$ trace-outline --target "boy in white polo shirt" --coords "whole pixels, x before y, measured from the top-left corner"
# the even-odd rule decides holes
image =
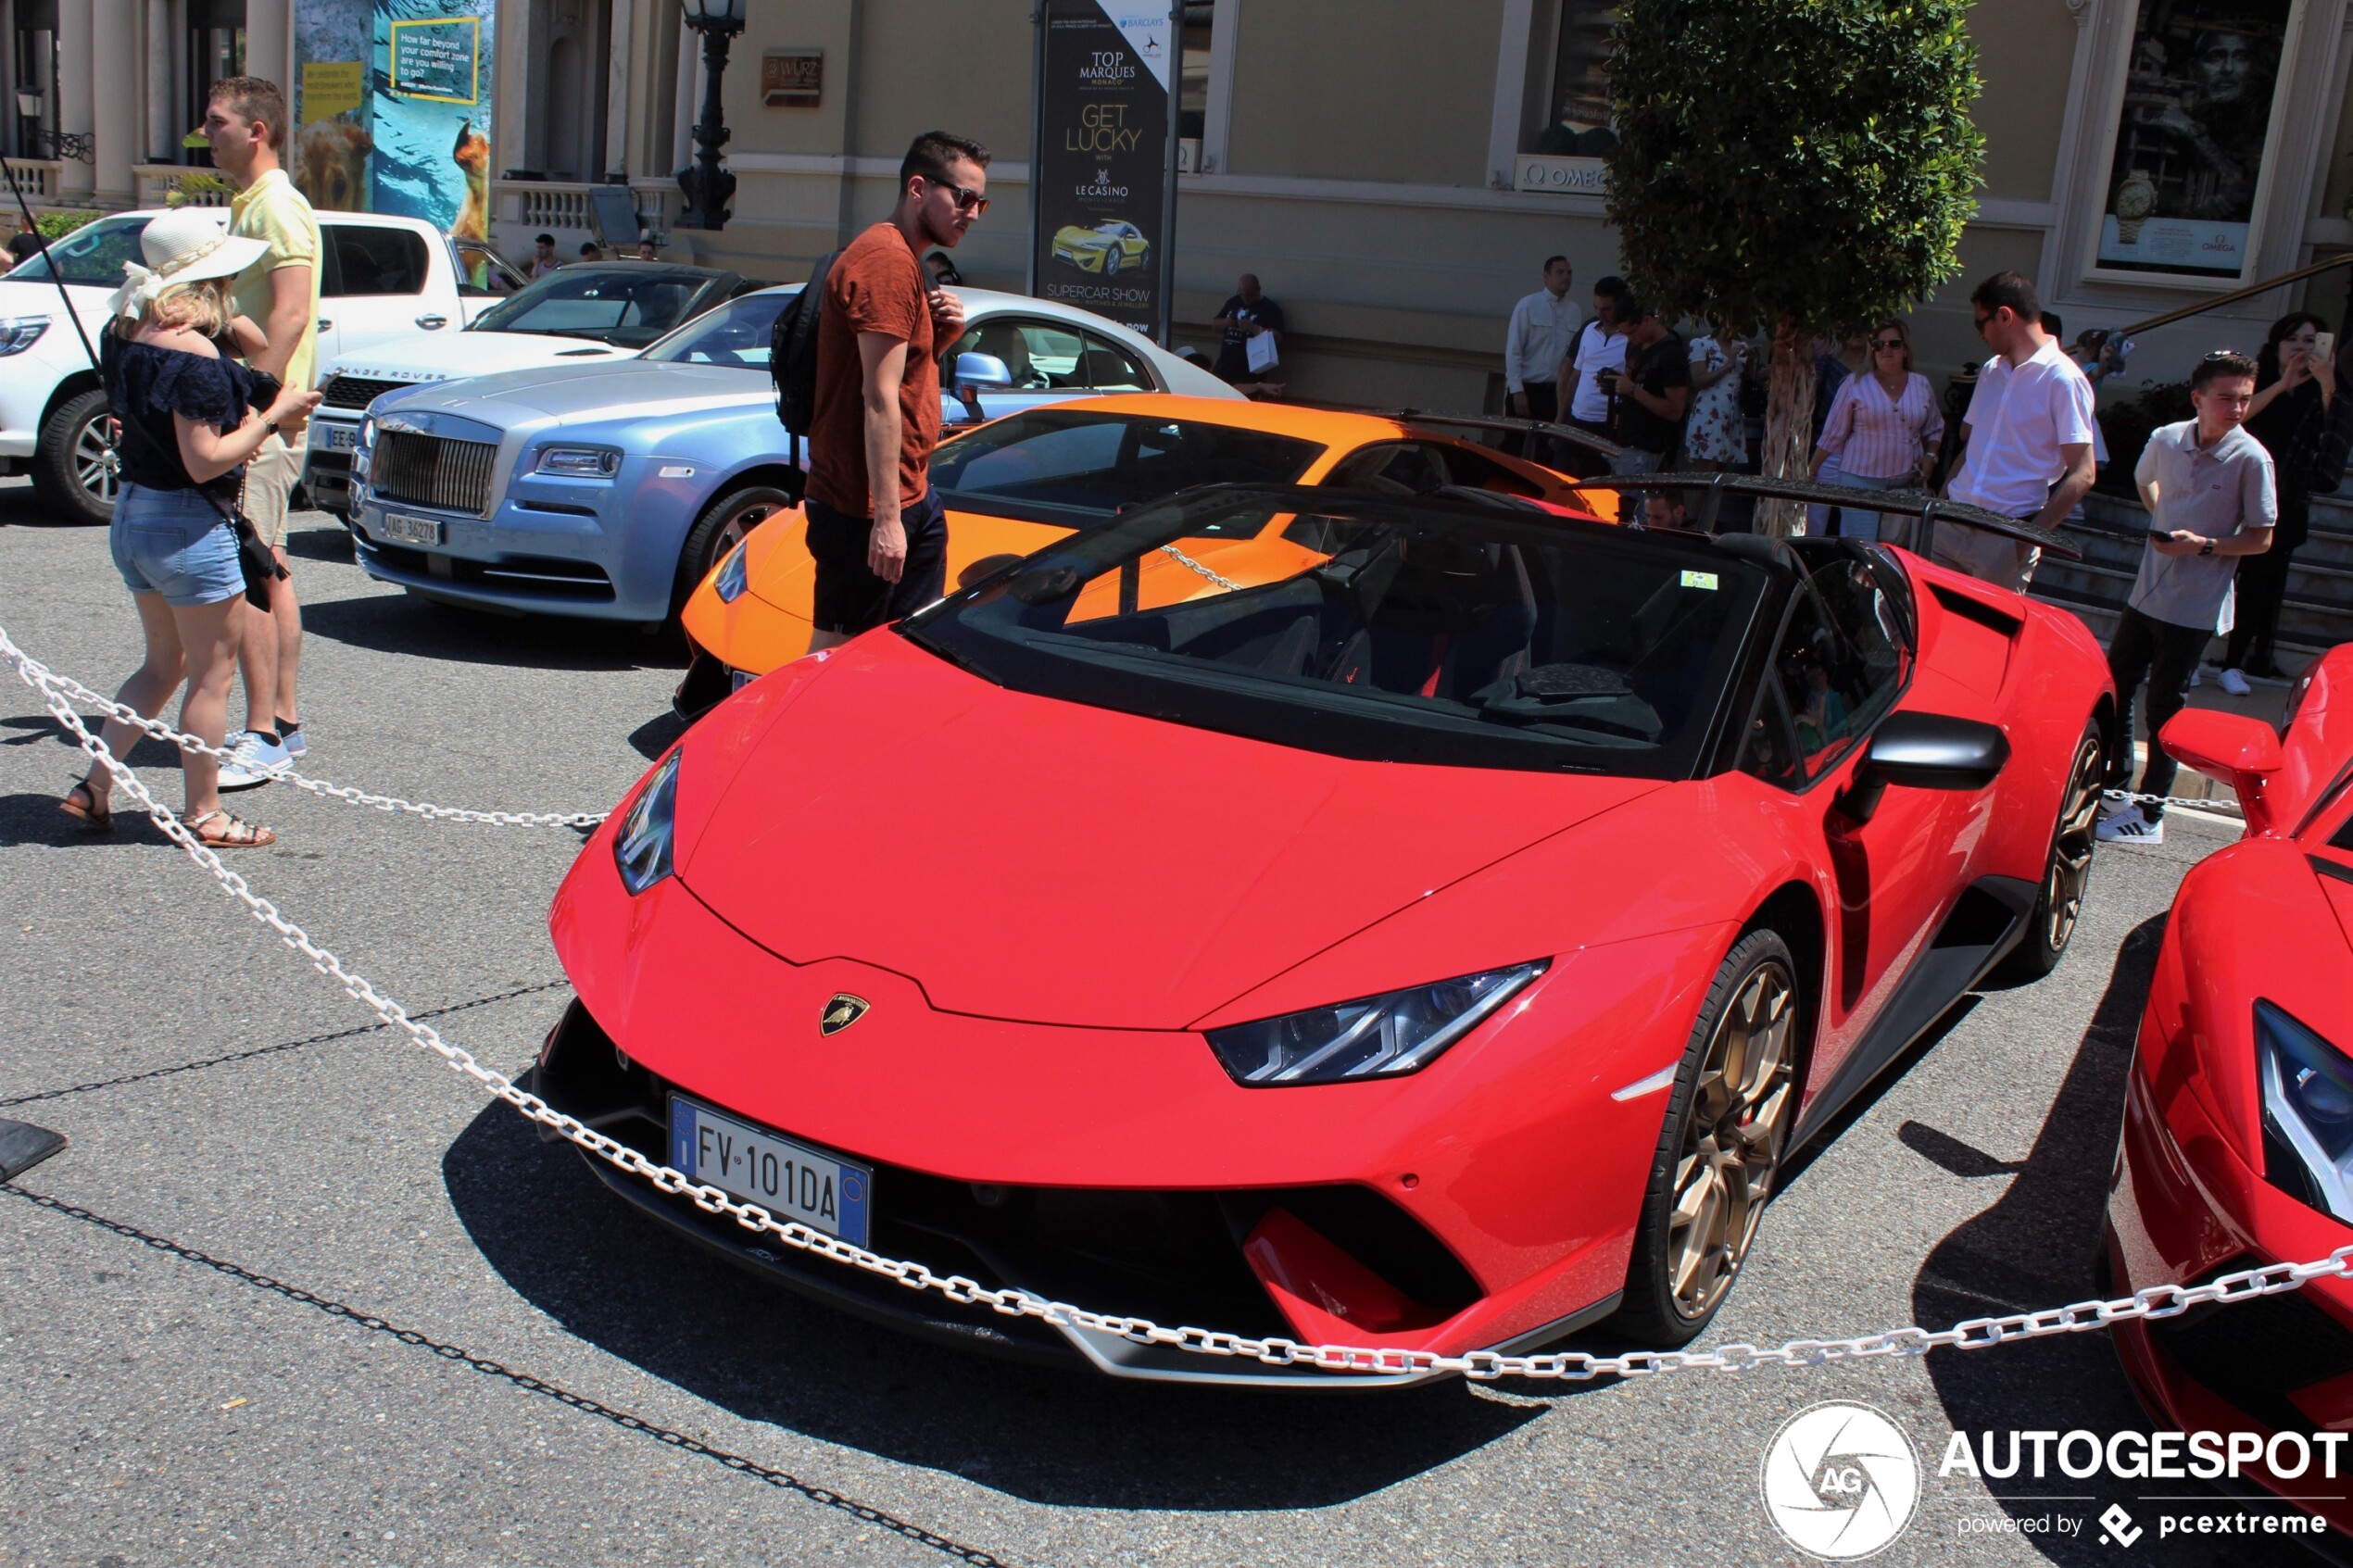
[[[2169,792],[2178,769],[2157,737],[2164,723],[2183,707],[2192,673],[2231,599],[2237,558],[2268,551],[2278,514],[2270,453],[2242,428],[2254,395],[2256,365],[2245,356],[2226,351],[2208,356],[2192,374],[2191,388],[2197,418],[2154,431],[2136,466],[2135,478],[2153,521],[2136,579],[2108,651],[2118,698],[2106,738],[2111,787],[2132,789],[2132,712],[2138,687],[2147,678],[2148,756],[2138,788],[2157,797]],[[2162,806],[2125,805],[2107,817],[2095,831],[2100,841],[2162,843]]]

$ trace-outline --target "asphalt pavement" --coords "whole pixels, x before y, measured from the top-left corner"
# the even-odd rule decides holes
[[[1687,1374],[1586,1386],[1441,1385],[1377,1398],[1166,1388],[975,1359],[852,1320],[753,1281],[635,1218],[565,1150],[382,1027],[231,901],[146,823],[92,839],[54,809],[78,762],[30,692],[6,677],[0,716],[0,1112],[66,1133],[71,1148],[0,1193],[0,1564],[943,1563],[1289,1565],[1801,1563],[1759,1505],[1759,1461],[1777,1427],[1818,1400],[1858,1399],[1885,1412],[1920,1454],[1919,1514],[1883,1561],[1968,1564],[2304,1562],[2259,1538],[2104,1544],[2101,1511],[2228,1514],[2243,1506],[2190,1485],[1937,1475],[1953,1431],[2146,1429],[2103,1335],[1831,1368]],[[2177,815],[2163,847],[2104,852],[2075,948],[2053,978],[1967,1005],[1793,1174],[1709,1344],[1839,1336],[2087,1298],[2131,1038],[2162,916],[2183,871],[2232,832]],[[680,657],[639,631],[448,613],[364,579],[328,519],[311,513],[292,536],[309,628],[302,681],[312,775],[422,800],[521,810],[603,809],[678,730],[666,707]],[[235,800],[281,841],[234,863],[321,943],[494,1066],[519,1073],[568,997],[543,922],[577,834],[420,822],[271,787]],[[138,631],[100,530],[49,526],[19,481],[0,485],[0,628],[57,670],[109,691],[137,662]],[[133,759],[174,805],[170,755],[150,742]]]

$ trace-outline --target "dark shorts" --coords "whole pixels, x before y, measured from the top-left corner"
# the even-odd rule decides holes
[[[947,535],[944,509],[936,490],[928,490],[921,500],[901,509],[901,521],[907,539],[907,556],[900,581],[892,584],[875,575],[867,565],[872,520],[838,512],[812,496],[805,502],[807,544],[816,567],[813,595],[813,621],[816,629],[847,636],[900,619],[944,595]]]

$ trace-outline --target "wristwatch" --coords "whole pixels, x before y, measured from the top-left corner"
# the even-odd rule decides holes
[[[2202,542],[2198,554],[2202,557],[2210,557],[2214,555],[2216,550],[2216,542],[2209,537]]]

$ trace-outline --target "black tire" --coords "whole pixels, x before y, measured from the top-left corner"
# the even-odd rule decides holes
[[[717,563],[750,529],[774,512],[798,504],[799,495],[778,484],[761,483],[738,487],[723,495],[707,508],[690,530],[684,544],[673,596],[672,617],[674,621],[684,608],[687,599]]]
[[[2042,884],[2024,935],[1996,968],[1995,979],[2013,984],[2037,981],[2054,971],[2069,947],[2088,884],[2097,841],[2095,832],[2106,763],[2101,726],[2094,720],[2080,739],[2057,813]]]
[[[104,525],[111,521],[120,477],[113,443],[106,438],[107,398],[103,390],[94,389],[74,395],[57,408],[40,432],[30,469],[35,493],[44,505],[69,522]]]
[[[1670,1095],[1643,1195],[1624,1298],[1609,1326],[1646,1347],[1679,1347],[1701,1334],[1729,1295],[1771,1196],[1796,1115],[1806,1022],[1809,1011],[1790,948],[1778,932],[1752,930],[1727,954],[1703,1002]],[[1735,1050],[1745,1060],[1736,1077],[1723,1071]],[[1678,1198],[1697,1199],[1697,1211],[1678,1215]],[[1704,1245],[1719,1225],[1723,1246]]]

